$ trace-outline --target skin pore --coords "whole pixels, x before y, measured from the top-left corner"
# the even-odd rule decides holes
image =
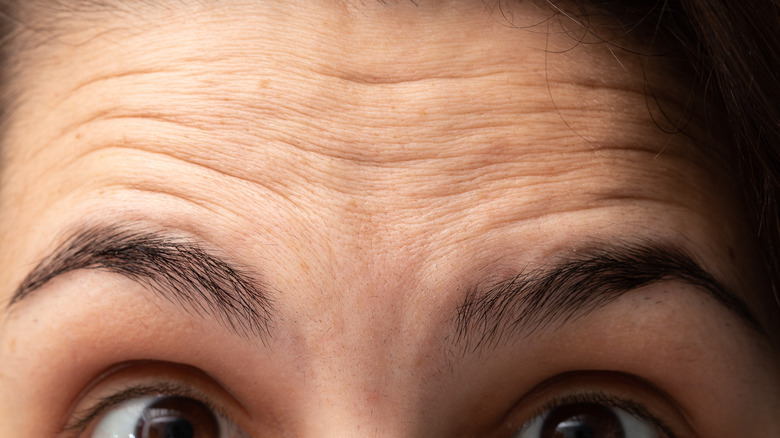
[[[169,391],[206,401],[251,436],[509,437],[556,402],[585,396],[627,410],[638,405],[679,437],[774,436],[780,434],[780,380],[776,309],[756,268],[756,249],[724,150],[694,118],[684,134],[667,135],[652,119],[643,79],[664,86],[657,91],[666,108],[680,113],[687,95],[672,73],[605,44],[577,43],[576,24],[538,4],[520,3],[500,12],[484,2],[265,2],[231,0],[222,2],[178,2],[84,11],[57,24],[56,36],[17,55],[24,75],[14,79],[18,97],[5,129],[0,200],[0,436],[73,436],[78,430],[63,431],[105,399]],[[466,306],[516,278],[538,278],[550,269],[583,261],[628,252],[633,248],[652,248],[625,263],[642,272],[642,261],[664,247],[693,265],[733,298],[719,300],[707,286],[667,269],[659,279],[638,284],[569,318],[547,314],[532,327],[515,329],[529,303],[506,307],[507,323],[458,324]],[[191,294],[214,292],[207,280],[166,284],[157,271],[165,263],[176,278],[183,265],[207,256],[230,267],[250,297],[243,314],[259,307],[263,323],[243,325],[208,304],[211,298],[181,299]],[[97,263],[65,268],[26,289],[20,287],[41,262],[90,229],[110,248]],[[146,276],[120,260],[141,256],[116,251],[116,236],[152,237],[168,247],[130,243],[158,256]]]

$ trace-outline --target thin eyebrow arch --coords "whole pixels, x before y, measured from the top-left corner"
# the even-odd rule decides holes
[[[692,257],[679,247],[648,242],[600,244],[587,251],[580,251],[551,265],[520,273],[510,279],[488,284],[480,284],[471,288],[457,309],[454,325],[455,344],[464,347],[464,352],[478,352],[531,334],[554,324],[559,327],[583,317],[597,309],[605,306],[623,295],[641,287],[666,281],[676,281],[692,285],[729,310],[750,327],[767,337],[765,330],[743,301],[694,261]]]
[[[210,253],[195,239],[182,237],[166,231],[146,230],[138,227],[110,225],[89,225],[80,227],[71,234],[27,275],[10,299],[7,310],[23,301],[56,277],[76,270],[97,270],[119,274],[147,287],[163,298],[201,316],[207,315],[218,320],[222,325],[244,338],[256,337],[266,343],[270,335],[272,303],[264,287],[255,277],[231,264],[226,260]]]

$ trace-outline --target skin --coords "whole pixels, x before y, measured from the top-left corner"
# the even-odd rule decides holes
[[[773,347],[776,313],[756,266],[756,245],[744,218],[725,150],[694,119],[687,134],[667,135],[650,118],[638,60],[605,44],[578,44],[560,29],[577,27],[565,19],[548,20],[550,9],[525,3],[512,8],[516,28],[481,2],[414,4],[230,1],[210,5],[140,6],[141,10],[83,11],[81,16],[58,22],[60,38],[35,47],[19,58],[26,74],[14,80],[20,95],[5,136],[0,204],[0,298],[6,303],[29,270],[76,224],[120,223],[197,238],[204,247],[258,274],[272,294],[275,314],[268,342],[238,336],[216,320],[185,311],[125,277],[100,271],[75,271],[56,278],[19,305],[0,312],[0,436],[57,436],[73,415],[128,384],[164,381],[194,387],[252,436],[508,436],[539,413],[550,398],[573,391],[596,390],[642,403],[680,436],[780,436],[780,358]],[[636,239],[679,245],[744,300],[770,335],[762,335],[693,286],[672,281],[639,288],[571,323],[551,326],[480,351],[455,343],[448,327],[469,286],[540,266],[599,242],[630,241]],[[684,87],[660,61],[646,65],[649,81],[662,84],[661,98],[674,115],[684,104]]]

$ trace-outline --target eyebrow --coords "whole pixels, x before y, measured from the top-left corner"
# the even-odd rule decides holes
[[[223,259],[206,251],[197,240],[162,231],[152,231],[112,226],[93,225],[81,227],[46,257],[29,273],[16,290],[8,304],[9,309],[29,297],[53,279],[68,272],[80,270],[95,270],[119,274],[148,287],[158,295],[183,307],[185,311],[208,315],[218,320],[223,326],[244,337],[257,337],[265,343],[268,339],[271,322],[272,303],[262,284],[254,276]]]
[[[586,251],[581,250],[544,267],[520,273],[510,279],[491,283],[483,282],[471,288],[455,312],[455,343],[473,351],[490,348],[555,324],[559,326],[583,317],[638,288],[665,281],[679,281],[695,286],[736,315],[749,326],[765,336],[765,331],[744,302],[700,266],[681,248],[644,242],[601,245]],[[267,344],[272,320],[272,303],[263,284],[249,273],[206,251],[198,241],[166,232],[131,229],[115,226],[87,226],[72,234],[33,269],[21,283],[8,304],[9,308],[24,300],[56,277],[75,270],[98,270],[119,274],[146,286],[162,297],[200,315],[208,314],[242,337],[256,336]]]
[[[455,344],[463,347],[465,352],[476,352],[531,335],[536,331],[553,325],[559,327],[583,317],[628,293],[641,287],[667,281],[676,281],[692,285],[722,305],[753,329],[766,336],[766,332],[744,302],[695,262],[693,258],[678,247],[647,242],[613,243],[594,247],[590,250],[573,252],[573,256],[563,258],[551,265],[521,273],[507,280],[478,285],[470,289],[457,309],[455,321]]]

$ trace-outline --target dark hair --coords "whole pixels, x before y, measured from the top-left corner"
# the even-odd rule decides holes
[[[780,3],[772,0],[750,0],[738,2],[697,1],[688,6],[692,23],[702,45],[702,57],[717,78],[720,95],[730,119],[732,142],[741,151],[740,173],[748,189],[745,194],[750,204],[754,206],[752,213],[755,229],[760,239],[775,298],[780,306],[780,207]]]
[[[740,184],[752,227],[760,247],[761,255],[769,282],[767,293],[772,294],[780,311],[780,0],[624,0],[576,0],[573,9],[564,10],[552,0],[544,0],[553,9],[575,20],[589,32],[599,32],[590,28],[589,11],[606,11],[621,21],[630,38],[638,40],[638,54],[649,57],[666,56],[685,61],[683,66],[693,77],[692,93],[697,93],[709,108],[704,116],[713,131],[722,131],[724,126],[729,138],[725,142],[736,159],[737,177],[734,184]]]
[[[737,150],[739,158],[738,168],[754,229],[759,239],[765,267],[776,302],[780,305],[780,199],[780,2],[773,0],[681,0],[678,6],[666,3],[664,9],[675,15],[670,33],[677,36],[680,48],[686,52],[696,72],[707,81],[704,85],[713,102],[719,102],[725,112],[731,137],[730,142]]]
[[[729,142],[739,158],[737,183],[742,185],[754,231],[759,241],[771,290],[780,309],[780,196],[780,0],[648,0],[583,0],[583,10],[593,6],[602,10],[613,11],[617,17],[631,23],[632,30],[640,39],[649,36],[640,29],[651,29],[650,37],[655,38],[660,33],[676,52],[683,54],[699,83],[698,91],[724,114],[731,137]],[[9,79],[18,74],[14,59],[19,49],[19,34],[31,28],[35,34],[39,23],[31,23],[21,6],[48,3],[44,0],[0,0],[0,97],[0,120],[5,120],[15,91],[8,89]],[[88,5],[92,7],[116,3],[110,0],[103,2],[73,0],[74,7]],[[57,1],[51,1],[58,8],[71,8]],[[554,9],[558,8],[553,0],[545,0]]]

